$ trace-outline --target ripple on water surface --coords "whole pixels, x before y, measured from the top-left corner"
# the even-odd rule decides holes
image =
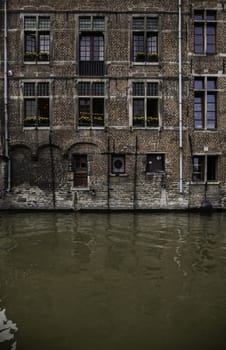
[[[226,271],[226,214],[218,213],[208,217],[195,214],[149,214],[115,213],[108,214],[56,213],[4,213],[0,218],[0,307],[6,308],[8,317],[18,325],[17,340],[17,350],[52,350],[90,349],[97,350],[108,349],[161,350],[198,349],[225,350],[226,298],[226,287],[225,283]]]

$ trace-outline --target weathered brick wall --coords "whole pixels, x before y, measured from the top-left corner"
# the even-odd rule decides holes
[[[226,207],[226,161],[225,112],[226,108],[225,89],[225,60],[222,55],[225,51],[225,13],[220,1],[183,1],[182,43],[183,51],[183,124],[185,128],[183,134],[183,174],[184,194],[179,194],[179,154],[178,71],[178,1],[116,0],[49,1],[8,0],[9,12],[9,68],[14,73],[9,78],[9,109],[10,155],[12,163],[12,190],[5,198],[0,200],[0,207],[9,208],[114,209],[174,209],[199,207],[204,195],[204,185],[190,185],[192,170],[191,154],[204,152],[204,146],[208,146],[208,152],[221,154],[219,162],[219,183],[208,186],[206,195],[215,207]],[[79,44],[78,21],[79,15],[89,15],[97,13],[106,16],[105,45],[107,75],[103,77],[94,77],[105,81],[107,97],[106,102],[106,128],[98,130],[78,128],[78,107],[77,84],[82,77],[78,76]],[[23,26],[23,15],[27,13],[40,14],[40,10],[51,15],[51,47],[49,64],[24,64],[23,59],[23,38],[21,34]],[[154,80],[159,82],[161,99],[160,103],[161,127],[154,129],[131,129],[131,91],[132,81],[141,81]],[[42,79],[50,81],[51,89],[51,108],[50,121],[51,129],[23,130],[23,115],[22,82],[27,79],[31,80]],[[133,14],[144,15],[148,13],[159,15],[159,62],[154,64],[135,64],[131,62],[131,18]],[[218,130],[210,132],[194,130],[193,107],[194,94],[193,89],[194,75],[213,74],[218,78]],[[217,44],[221,54],[209,57],[193,55],[193,28],[192,11],[199,8],[212,8],[217,10],[218,25]],[[71,156],[75,153],[87,153],[88,157],[89,187],[85,190],[73,189],[73,174],[71,170]],[[146,175],[146,155],[153,152],[165,153],[165,174]],[[109,174],[111,153],[124,153],[126,158],[126,174],[120,177]],[[3,44],[1,39],[0,44],[1,66],[0,86],[2,95],[3,86],[2,55]]]

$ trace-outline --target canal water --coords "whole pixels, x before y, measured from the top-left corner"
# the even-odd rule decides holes
[[[33,350],[179,350],[189,349],[200,350],[226,350],[226,213],[215,213],[208,215],[190,213],[100,213],[11,213],[1,212],[0,217],[0,349]]]

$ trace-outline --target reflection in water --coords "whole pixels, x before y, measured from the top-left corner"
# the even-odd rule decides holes
[[[57,213],[4,213],[0,218],[0,298],[11,318],[17,322],[20,330],[17,334],[17,350],[107,350],[147,350],[189,350],[225,350],[226,300],[226,214],[219,213],[206,217],[195,214],[151,214],[113,213],[109,214]],[[10,342],[11,349],[15,349],[15,337],[16,325],[6,319],[4,312],[1,308],[0,326],[7,327],[0,334],[1,340],[4,334],[13,338],[3,340]],[[0,349],[4,343],[0,340]]]
[[[16,344],[15,333],[17,330],[16,324],[15,324],[10,320],[8,320],[5,313],[5,309],[1,309],[0,307],[0,347],[1,349],[10,350],[15,350],[16,348]]]

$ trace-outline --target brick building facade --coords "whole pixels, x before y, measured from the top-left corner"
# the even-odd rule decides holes
[[[1,115],[0,172],[0,208],[51,209],[174,209],[198,208],[206,198],[215,208],[226,208],[226,78],[225,70],[226,58],[226,5],[224,1],[160,0],[154,2],[146,0],[96,0],[60,1],[0,0],[0,61],[0,111]]]

